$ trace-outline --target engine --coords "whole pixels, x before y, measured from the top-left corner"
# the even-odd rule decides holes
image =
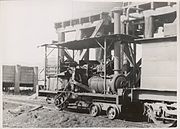
[[[88,91],[95,93],[103,93],[105,92],[109,94],[116,94],[118,89],[120,88],[122,89],[130,87],[130,82],[129,84],[128,76],[126,76],[123,74],[113,74],[113,61],[109,61],[106,65],[107,73],[105,87],[104,84],[104,65],[100,63],[97,61],[87,61],[81,60],[78,66],[76,63],[76,66],[70,67],[66,67],[65,76],[67,79],[71,81],[72,82],[68,85],[71,85],[71,90],[78,92],[84,92]],[[67,66],[71,66],[73,65],[69,65]]]

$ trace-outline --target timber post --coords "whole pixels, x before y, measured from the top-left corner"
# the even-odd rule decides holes
[[[38,87],[38,67],[34,67],[33,69],[34,73],[33,84],[33,92],[36,93],[36,87]]]
[[[16,65],[15,70],[15,83],[14,90],[14,94],[19,94],[20,92],[20,80],[21,66],[20,65]]]

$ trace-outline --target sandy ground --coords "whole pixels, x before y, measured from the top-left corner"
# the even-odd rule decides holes
[[[125,127],[133,128],[131,127],[142,128],[147,128],[156,127],[154,126],[156,125],[145,122],[135,122],[122,120],[120,119],[110,120],[104,115],[99,116],[95,117],[91,117],[86,110],[79,112],[77,110],[59,111],[51,104],[47,104],[45,101],[45,98],[34,98],[30,96],[23,96],[7,95],[3,95],[3,127],[18,128],[58,128],[62,127],[66,128],[73,127],[120,127],[127,128]],[[43,105],[43,107],[32,111],[31,110],[40,105]]]

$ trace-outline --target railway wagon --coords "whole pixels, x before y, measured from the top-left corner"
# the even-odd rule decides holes
[[[177,39],[176,24],[177,26],[176,9],[177,5],[173,2],[148,2],[146,3],[134,3],[121,7],[115,7],[112,11],[112,15],[105,13],[78,19],[75,19],[75,23],[74,25],[74,19],[56,24],[56,29],[59,37],[59,41],[49,44],[41,45],[45,46],[45,50],[49,47],[54,47],[58,49],[58,60],[57,73],[55,76],[57,79],[57,83],[63,79],[64,83],[54,91],[46,90],[46,80],[45,83],[45,89],[39,91],[39,95],[49,96],[53,96],[55,105],[62,110],[74,106],[79,109],[84,108],[88,109],[91,115],[94,116],[100,115],[102,111],[105,111],[109,119],[114,119],[119,116],[125,116],[129,114],[136,116],[146,116],[148,120],[158,124],[162,122],[165,124],[174,124],[177,120],[177,68]],[[70,41],[66,41],[66,35],[70,32],[77,34],[80,38]],[[90,60],[88,55],[92,54],[92,49],[96,50],[96,60]],[[75,52],[77,52],[80,51],[79,56],[75,62]],[[68,54],[67,50],[72,50],[72,57]],[[95,21],[91,20],[96,17]],[[47,79],[45,75],[45,80]]]
[[[35,91],[36,93],[36,87],[38,84],[38,67],[32,67],[16,65],[17,66],[9,65],[3,65],[2,68],[2,81],[3,87],[2,85],[3,91],[7,91],[11,88],[13,88],[15,94],[19,94],[22,87],[25,88],[32,88],[34,93]]]

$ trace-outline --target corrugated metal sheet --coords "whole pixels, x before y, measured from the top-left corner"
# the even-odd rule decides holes
[[[160,42],[152,43],[142,44],[142,73],[141,86],[142,88],[155,89],[172,90],[176,90],[177,88],[177,54],[176,41],[166,41],[168,42],[162,41],[164,42],[158,41]]]

